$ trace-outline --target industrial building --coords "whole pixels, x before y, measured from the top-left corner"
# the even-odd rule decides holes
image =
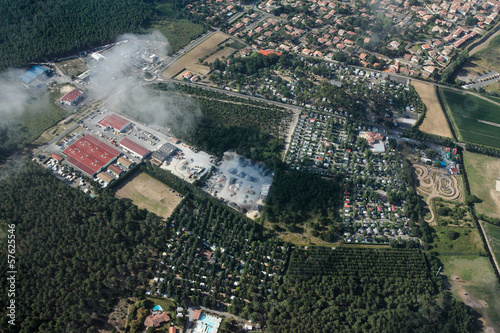
[[[173,145],[169,143],[165,143],[156,151],[152,153],[152,158],[158,162],[161,163],[168,158],[171,154],[177,150],[179,149]]]
[[[142,159],[148,156],[151,152],[151,151],[138,144],[131,140],[127,138],[123,138],[119,143],[120,147],[129,152],[133,155],[141,159]]]
[[[18,77],[23,83],[26,87],[31,89],[36,88],[42,85],[52,75],[52,71],[44,67],[36,65],[22,74]]]
[[[118,158],[117,162],[118,164],[123,166],[129,169],[134,165],[134,162],[130,160],[123,156],[122,156]]]
[[[120,167],[115,164],[112,164],[108,166],[108,171],[115,176],[118,177],[125,172],[124,171],[124,170],[120,168]]]
[[[65,149],[62,154],[66,157],[68,163],[88,176],[92,177],[101,171],[114,161],[121,154],[117,150],[109,146],[91,135],[85,135],[74,143]]]
[[[97,123],[104,128],[111,128],[117,131],[122,133],[126,131],[132,124],[131,122],[124,118],[113,113],[113,114],[107,116]]]
[[[97,178],[103,181],[106,185],[112,182],[115,178],[109,174],[105,172],[100,172],[97,176]]]
[[[83,92],[76,89],[73,90],[65,95],[61,100],[61,103],[68,105],[75,105],[79,103],[84,97],[84,96]]]

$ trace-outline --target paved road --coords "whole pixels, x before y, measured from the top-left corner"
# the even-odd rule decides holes
[[[276,101],[272,101],[264,98],[249,95],[226,90],[221,88],[208,86],[206,85],[188,82],[179,80],[171,79],[159,79],[155,82],[162,82],[180,84],[199,88],[213,91],[223,93],[232,96],[239,97],[245,99],[267,103],[301,112],[305,108],[298,106],[284,103]]]

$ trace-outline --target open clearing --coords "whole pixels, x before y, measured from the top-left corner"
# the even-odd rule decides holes
[[[171,189],[159,181],[144,173],[139,173],[134,175],[116,190],[116,196],[119,198],[124,198],[132,200],[132,202],[140,208],[145,209],[161,217],[168,218],[172,212],[182,199],[182,196]]]
[[[162,73],[162,76],[166,78],[171,78],[175,76],[180,72],[184,70],[193,72],[195,74],[208,74],[210,67],[202,65],[198,63],[198,59],[199,59],[207,55],[211,54],[217,49],[218,45],[228,39],[229,37],[219,31],[211,36],[207,39],[184,55],[176,61]]]
[[[475,204],[477,212],[492,217],[500,218],[500,192],[496,191],[496,180],[500,178],[500,159],[480,154],[468,152],[464,152],[464,161],[469,181],[471,193],[477,196],[483,202]]]
[[[84,72],[88,69],[87,65],[84,60],[80,58],[76,58],[74,59],[66,60],[56,64],[56,68],[58,69],[64,74],[71,77],[72,76],[77,76]]]
[[[463,141],[498,148],[500,148],[500,132],[497,125],[500,124],[500,106],[489,101],[470,94],[464,94],[450,90],[440,89],[439,92],[442,97],[449,116],[453,118],[452,120],[459,136]]]
[[[452,133],[450,129],[443,110],[440,105],[437,95],[435,86],[433,85],[420,82],[412,82],[411,83],[426,106],[427,107],[425,118],[419,128],[422,132],[445,137],[452,138]]]
[[[236,50],[230,47],[225,47],[225,48],[219,51],[207,58],[204,62],[206,62],[209,64],[213,63],[216,59],[225,57],[226,58],[234,53]]]
[[[482,315],[482,320],[484,323],[484,329],[491,327],[496,332],[500,332],[500,286],[488,258],[476,256],[445,256],[441,255],[439,258],[443,264],[443,269],[442,273],[451,285],[451,291],[454,297],[461,300],[465,303],[472,307]]]
[[[478,74],[489,71],[494,70],[500,73],[500,31],[489,38],[487,42],[481,44],[470,52],[470,57],[464,66],[464,70],[472,74]]]

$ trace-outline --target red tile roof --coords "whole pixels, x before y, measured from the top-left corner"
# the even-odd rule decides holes
[[[114,164],[108,166],[108,170],[111,171],[116,174],[119,175],[125,171],[116,165]]]
[[[193,316],[193,320],[198,320],[201,314],[201,310],[199,309],[198,309],[194,311]]]
[[[86,135],[73,144],[66,148],[62,153],[67,157],[67,161],[71,164],[89,175],[92,175],[111,162],[119,155],[119,151],[109,146],[91,135]]]
[[[62,161],[63,159],[64,158],[59,155],[55,153],[51,155],[52,158],[58,161]]]
[[[71,103],[72,102],[83,94],[84,93],[78,90],[75,89],[65,95],[62,99],[63,102]]]
[[[112,115],[107,116],[100,121],[99,124],[104,127],[108,126],[113,128],[118,131],[122,131],[130,122],[124,118],[115,114],[110,114]]]
[[[127,138],[123,138],[119,143],[119,145],[139,155],[144,158],[146,156],[151,152],[147,149]]]
[[[282,53],[271,50],[261,50],[263,49],[259,50],[259,53],[266,56],[271,54],[275,54],[279,56],[283,55],[282,54]]]
[[[146,319],[144,323],[145,326],[148,327],[152,326],[157,327],[161,326],[162,324],[167,322],[171,320],[169,316],[166,312],[162,312],[161,314],[149,315]]]

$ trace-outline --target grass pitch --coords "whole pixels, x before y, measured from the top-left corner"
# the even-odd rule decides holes
[[[443,264],[442,274],[446,276],[451,285],[451,291],[454,297],[460,300],[472,307],[482,315],[481,320],[485,329],[489,327],[493,328],[496,332],[500,332],[500,286],[488,258],[476,256],[438,256]]]
[[[496,180],[500,178],[500,159],[480,154],[468,152],[464,152],[464,161],[470,186],[471,193],[477,196],[483,202],[475,204],[477,212],[492,217],[500,218],[500,192],[496,191]]]
[[[182,199],[180,195],[164,184],[148,175],[144,173],[138,173],[121,186],[116,191],[116,196],[119,198],[125,198],[130,200],[141,209],[145,209],[161,217],[168,218],[172,212]]]

